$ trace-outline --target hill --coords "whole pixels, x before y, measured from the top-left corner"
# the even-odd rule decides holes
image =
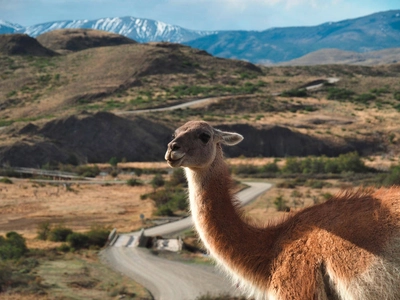
[[[370,66],[384,64],[391,64],[395,63],[400,62],[400,48],[392,48],[390,49],[362,53],[347,51],[336,49],[324,49],[313,52],[299,58],[278,64],[280,65],[285,66],[303,66],[335,64],[360,65],[368,65]]]
[[[33,56],[50,57],[58,55],[53,51],[42,46],[36,39],[32,38],[27,35],[23,34],[4,34],[0,36],[0,53],[7,55],[24,55],[28,56],[29,55]]]
[[[106,46],[113,46],[127,44],[134,44],[136,42],[124,36],[103,31],[90,29],[61,29],[59,30],[54,30],[40,35],[35,39],[42,45],[47,48],[60,53],[65,53],[69,51],[79,51],[91,48]]]
[[[203,51],[176,44],[164,43],[142,44],[136,43],[110,47],[101,47],[88,49],[53,58],[17,57],[0,59],[0,75],[3,79],[0,83],[0,119],[7,117],[8,119],[23,118],[30,116],[42,117],[61,113],[76,112],[83,110],[113,110],[117,108],[126,110],[144,107],[164,106],[179,101],[180,87],[172,87],[177,85],[190,84],[220,84],[248,74],[252,77],[256,77],[262,73],[260,68],[247,62],[215,58]],[[219,94],[231,92],[227,91],[215,91]],[[148,92],[151,85],[152,92]]]
[[[0,163],[11,166],[40,168],[45,165],[96,163],[108,162],[112,157],[127,161],[157,161],[162,160],[174,126],[145,117],[135,116],[131,118],[126,118],[102,111],[94,114],[86,113],[61,118],[35,125],[31,122],[23,126],[19,125],[10,126],[6,131],[0,134],[3,139],[12,136],[12,142],[0,145]],[[381,139],[366,141],[349,140],[345,143],[340,143],[327,140],[292,131],[286,127],[266,125],[257,128],[248,124],[238,123],[240,124],[219,124],[220,129],[239,132],[247,137],[240,147],[226,149],[226,154],[231,157],[235,157],[243,155],[250,157],[265,156],[273,156],[278,157],[320,155],[336,156],[340,154],[355,151],[364,154],[371,154],[379,150]],[[268,144],[253,142],[267,140]]]
[[[170,136],[171,129],[165,126],[144,118],[136,117],[130,120],[116,116],[110,113],[99,112],[94,114],[80,114],[57,119],[37,125],[30,123],[23,126],[11,126],[2,136],[13,136],[13,142],[0,148],[0,162],[6,162],[12,166],[39,167],[45,164],[51,164],[56,165],[60,163],[68,164],[106,162],[112,157],[124,158],[130,161],[149,161],[158,160],[165,151],[165,147]]]
[[[310,66],[259,67],[244,61],[216,58],[204,51],[177,44],[167,43],[134,44],[92,48],[50,57],[42,57],[0,54],[0,162],[16,166],[39,166],[49,163],[107,162],[113,156],[135,161],[162,160],[166,145],[173,129],[190,119],[204,119],[223,129],[241,132],[246,139],[240,146],[227,149],[227,156],[272,156],[276,157],[318,155],[335,156],[352,150],[364,155],[397,155],[400,151],[400,130],[397,120],[400,107],[400,64],[377,66],[326,65]],[[133,110],[159,108],[188,102],[194,99],[207,99],[189,108],[137,114]]]

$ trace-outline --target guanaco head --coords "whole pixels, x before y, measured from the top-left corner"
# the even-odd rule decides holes
[[[178,167],[199,168],[208,167],[214,159],[216,154],[217,148],[221,144],[232,146],[242,141],[244,136],[236,133],[226,132],[214,128],[204,121],[190,121],[185,124],[176,130],[173,136],[173,140],[169,143],[165,158],[171,167]]]

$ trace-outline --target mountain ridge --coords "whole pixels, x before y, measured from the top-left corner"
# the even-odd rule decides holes
[[[66,20],[47,22],[25,27],[15,24],[15,29],[14,33],[24,33],[34,37],[36,37],[46,32],[58,29],[75,29],[79,28],[84,29],[95,29],[120,34],[139,42],[163,41],[172,42],[182,42],[200,37],[209,34],[215,33],[215,31],[200,31],[187,29],[179,26],[165,23],[160,21],[142,18],[138,18],[130,16],[123,17],[116,17],[102,18],[91,20],[86,19],[76,20]],[[2,28],[0,26],[0,34],[7,32],[2,32]]]
[[[139,42],[164,41],[183,44],[206,51],[214,56],[245,60],[255,63],[264,64],[275,64],[295,59],[321,49],[334,48],[345,51],[350,51],[362,53],[400,47],[400,10],[388,10],[390,11],[379,12],[362,17],[334,22],[326,22],[316,26],[286,27],[270,28],[263,31],[227,30],[229,31],[202,31],[186,29],[182,27],[148,19],[143,19],[132,17],[125,17],[103,18],[95,20],[70,20],[49,22],[25,27],[7,22],[0,22],[0,33],[25,33],[34,37],[51,30],[69,28],[82,28],[103,30],[120,34]]]

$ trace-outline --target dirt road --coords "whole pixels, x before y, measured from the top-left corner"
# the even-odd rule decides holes
[[[132,239],[137,238],[138,232],[120,235],[120,242],[116,242],[113,247],[109,247],[101,252],[100,256],[102,260],[116,270],[130,277],[147,288],[157,300],[192,300],[207,293],[218,295],[222,293],[236,294],[240,294],[240,290],[236,289],[223,274],[214,267],[201,265],[189,264],[162,259],[153,255],[146,249],[132,247]],[[145,235],[149,236],[158,235],[165,235],[177,233],[192,226],[191,217],[179,221],[166,224],[149,229],[145,231]],[[250,187],[238,193],[238,198],[243,205],[247,204],[269,189],[271,184],[259,182],[246,182]]]

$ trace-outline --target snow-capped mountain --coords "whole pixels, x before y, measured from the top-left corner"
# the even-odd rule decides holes
[[[17,24],[11,23],[6,21],[0,20],[0,34],[12,33],[16,33],[15,32],[23,29],[23,27]]]
[[[214,31],[199,31],[191,30],[157,21],[132,17],[116,17],[114,18],[105,18],[94,20],[73,20],[49,22],[26,27],[24,28],[16,28],[15,33],[24,33],[29,35],[35,37],[46,32],[58,29],[73,28],[81,28],[102,30],[123,35],[139,42],[164,41],[180,43],[199,38],[211,34],[218,33]],[[7,33],[0,30],[0,33]]]

